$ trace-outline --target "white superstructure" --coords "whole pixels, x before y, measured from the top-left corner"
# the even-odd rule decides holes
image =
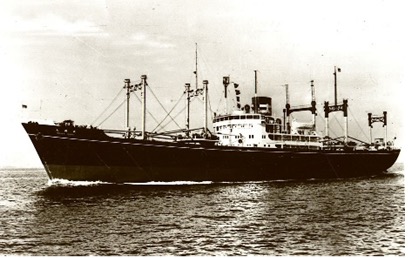
[[[281,119],[266,115],[245,113],[242,111],[237,111],[230,115],[221,115],[216,117],[213,121],[213,129],[219,139],[218,145],[225,146],[253,147],[270,148],[287,148],[310,149],[319,149],[323,146],[322,141],[322,137],[316,134],[313,126],[302,124],[293,123],[290,132],[286,132]]]

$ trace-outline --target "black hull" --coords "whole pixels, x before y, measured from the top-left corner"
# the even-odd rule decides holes
[[[63,179],[79,181],[97,181],[121,183],[125,182],[176,181],[210,181],[214,182],[237,181],[248,181],[288,179],[333,178],[357,177],[380,174],[393,165],[399,154],[400,150],[371,152],[365,151],[310,151],[284,150],[260,148],[244,148],[213,146],[191,145],[183,143],[171,143],[120,139],[108,137],[99,130],[92,132],[88,129],[79,130],[73,135],[60,135],[55,133],[55,126],[42,126],[35,124],[24,124],[50,179]]]

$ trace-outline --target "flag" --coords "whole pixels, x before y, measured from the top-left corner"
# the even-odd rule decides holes
[[[22,107],[24,109],[28,108],[27,107],[27,105],[23,104]]]

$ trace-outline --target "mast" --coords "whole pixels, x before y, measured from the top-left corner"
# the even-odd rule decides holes
[[[285,132],[286,130],[289,134],[290,132],[290,116],[289,109],[290,111],[289,96],[289,84],[286,84],[282,86],[285,86],[286,99],[286,103],[284,113],[284,120]],[[285,121],[286,119],[287,117],[287,122]]]
[[[124,80],[125,86],[122,88],[126,88],[126,96],[127,104],[126,121],[126,128],[129,128],[129,110],[130,94],[130,87],[131,89],[130,83],[130,79],[126,79]]]
[[[368,113],[368,124],[370,128],[369,127],[370,133],[370,146],[372,143],[372,113]]]
[[[189,132],[189,125],[190,107],[190,83],[185,83],[186,102],[186,122],[185,120],[186,128],[186,133],[188,136]]]
[[[316,130],[316,104],[315,95],[314,80],[311,80],[311,95],[312,99],[311,103],[312,107],[312,118],[314,130]]]
[[[204,80],[203,83],[203,91],[204,97],[203,95],[204,103],[204,136],[208,135],[207,134],[208,120],[207,116],[208,117],[207,111],[208,109],[208,80]]]
[[[343,100],[343,104],[341,105],[342,104],[337,105],[337,72],[341,72],[341,69],[335,66],[334,67],[334,106],[336,110],[334,111],[343,111],[344,121],[344,144],[347,145],[348,139],[348,114],[347,110],[348,106],[348,100],[344,99]]]
[[[334,67],[334,74],[333,72],[334,76],[334,103],[336,107],[337,105],[337,72],[341,72],[341,69],[336,67],[335,65]]]
[[[228,105],[227,92],[227,88],[230,82],[230,80],[229,76],[224,76],[223,79],[224,89],[225,105],[225,114],[228,114]]]
[[[146,125],[145,127],[146,123],[146,85],[147,85],[146,81],[147,77],[146,75],[142,75],[141,77],[142,83],[141,96],[142,94],[142,138],[143,140],[146,139],[146,129],[145,131]]]
[[[343,104],[337,104],[337,72],[341,72],[341,69],[335,66],[334,67],[334,98],[335,104],[330,106],[328,101],[324,101],[325,122],[325,136],[329,138],[329,125],[328,121],[329,115],[330,112],[343,111],[344,121],[344,143],[346,146],[348,139],[348,117],[347,110],[348,104],[346,99],[343,99]]]
[[[286,103],[287,104],[289,104],[289,86],[290,85],[287,84],[283,85],[285,88]]]
[[[348,141],[348,101],[347,99],[343,99],[343,103],[342,107],[344,119],[344,144],[347,145]]]
[[[329,112],[330,114],[329,105],[329,101],[324,101],[324,105],[325,119],[325,137],[329,137]]]
[[[387,150],[387,111],[383,111],[383,124],[385,137],[384,138],[385,147]]]
[[[255,74],[255,96],[257,96],[257,70],[254,70]]]
[[[383,111],[383,116],[375,116],[371,114],[373,113],[368,113],[368,124],[370,128],[370,144],[372,144],[372,124],[376,122],[381,122],[383,123],[384,131],[384,145],[386,149],[388,147],[387,140],[387,111]]]
[[[195,52],[195,73],[194,71],[195,75],[195,88],[197,91],[198,85],[198,57],[197,52],[198,54],[197,49],[197,43],[195,43],[196,47]]]
[[[258,113],[258,109],[257,98],[257,70],[254,70],[255,74],[255,93],[254,98],[255,96],[254,109],[254,113]]]

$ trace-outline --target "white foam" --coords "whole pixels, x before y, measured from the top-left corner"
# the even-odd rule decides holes
[[[48,185],[51,186],[88,186],[104,184],[108,184],[108,183],[100,181],[74,181],[63,179],[50,179],[52,180],[48,180]]]
[[[74,181],[63,179],[50,179],[52,180],[48,180],[48,185],[51,186],[89,186],[107,184],[115,184],[113,183],[106,182],[100,181]],[[138,183],[126,182],[122,184],[129,185],[170,185],[168,186],[175,185],[205,185],[214,183],[211,181],[174,181],[170,182],[158,181],[153,181],[149,182]]]
[[[170,182],[154,181],[150,181],[152,182],[138,183],[126,183],[124,184],[133,185],[204,185],[211,184],[214,182],[210,181],[174,181]]]

